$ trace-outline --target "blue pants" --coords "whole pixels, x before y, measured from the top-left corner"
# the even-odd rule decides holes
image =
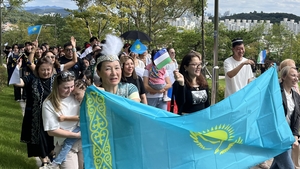
[[[271,169],[294,169],[294,165],[293,162],[291,158],[291,149],[287,150],[288,151],[281,153],[283,154],[280,154],[275,157],[274,158],[273,162],[270,168]]]
[[[164,102],[162,97],[158,98],[147,98],[148,105],[158,108],[165,110],[167,110],[167,102]]]
[[[53,163],[60,164],[64,161],[67,155],[71,149],[73,145],[78,139],[79,138],[66,138],[63,145],[61,151],[60,149],[59,155],[58,153],[53,161]],[[78,133],[80,131],[80,127],[78,127],[76,128],[71,132]]]

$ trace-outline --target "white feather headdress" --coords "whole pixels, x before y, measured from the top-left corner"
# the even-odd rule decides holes
[[[102,45],[102,52],[103,56],[100,56],[97,60],[97,64],[104,61],[115,61],[119,60],[118,56],[123,47],[123,43],[121,39],[121,38],[118,37],[110,34],[107,34],[105,40],[106,40],[105,44]]]

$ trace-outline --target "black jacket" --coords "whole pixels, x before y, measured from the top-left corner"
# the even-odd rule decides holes
[[[295,105],[294,111],[291,117],[291,122],[290,127],[292,132],[294,136],[299,136],[300,118],[300,96],[296,91],[292,90],[292,97],[294,101]],[[280,85],[281,91],[283,103],[284,110],[285,112],[285,117],[287,114],[287,100],[285,94],[284,89],[281,83]]]

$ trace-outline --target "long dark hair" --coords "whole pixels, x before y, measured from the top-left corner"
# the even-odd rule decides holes
[[[154,62],[154,58],[155,54],[160,50],[157,49],[155,49],[151,51],[151,58],[152,64],[156,66]]]
[[[188,72],[186,71],[184,66],[188,67],[193,57],[198,57],[201,61],[202,59],[202,58],[201,54],[195,51],[190,51],[188,54],[183,57],[180,67],[179,71],[184,77],[185,85],[188,85],[186,86],[191,87],[192,85],[192,80],[188,74]],[[201,73],[200,76],[197,76],[196,79],[198,85],[202,88],[207,88],[208,86],[208,84],[205,78]]]

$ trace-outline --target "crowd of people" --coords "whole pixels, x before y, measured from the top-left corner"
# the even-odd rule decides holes
[[[154,57],[158,50],[146,51],[140,54],[131,51],[131,43],[124,44],[120,38],[112,35],[107,35],[105,39],[101,41],[96,37],[91,37],[89,43],[85,43],[83,50],[79,51],[74,36],[62,47],[50,47],[46,42],[39,46],[38,41],[27,42],[23,45],[14,44],[12,47],[6,46],[8,82],[15,78],[19,82],[14,82],[14,96],[16,101],[25,101],[26,105],[21,134],[21,141],[27,144],[28,157],[39,157],[42,163],[41,169],[54,168],[68,169],[73,168],[83,169],[83,161],[79,120],[79,109],[86,88],[91,85],[96,86],[99,90],[103,90],[150,106],[169,111],[168,104],[171,100],[176,102],[179,115],[187,115],[209,107],[210,101],[209,87],[205,77],[201,74],[202,66],[202,57],[199,52],[191,51],[184,55],[180,64],[177,63],[175,49],[171,47],[166,49],[172,61],[160,69],[155,65]],[[291,149],[275,157],[270,169],[292,169],[299,166],[299,160],[298,132],[300,125],[299,121],[300,111],[299,102],[298,74],[294,60],[289,59],[283,61],[280,65],[281,74],[279,82],[281,87],[286,120],[291,127],[291,131],[295,137],[295,141]],[[253,71],[254,61],[244,57],[245,49],[242,38],[232,39],[232,47],[233,55],[224,61],[224,68],[226,85],[225,92],[225,98],[243,88],[255,78]],[[260,168],[270,168],[265,163],[260,163]]]

